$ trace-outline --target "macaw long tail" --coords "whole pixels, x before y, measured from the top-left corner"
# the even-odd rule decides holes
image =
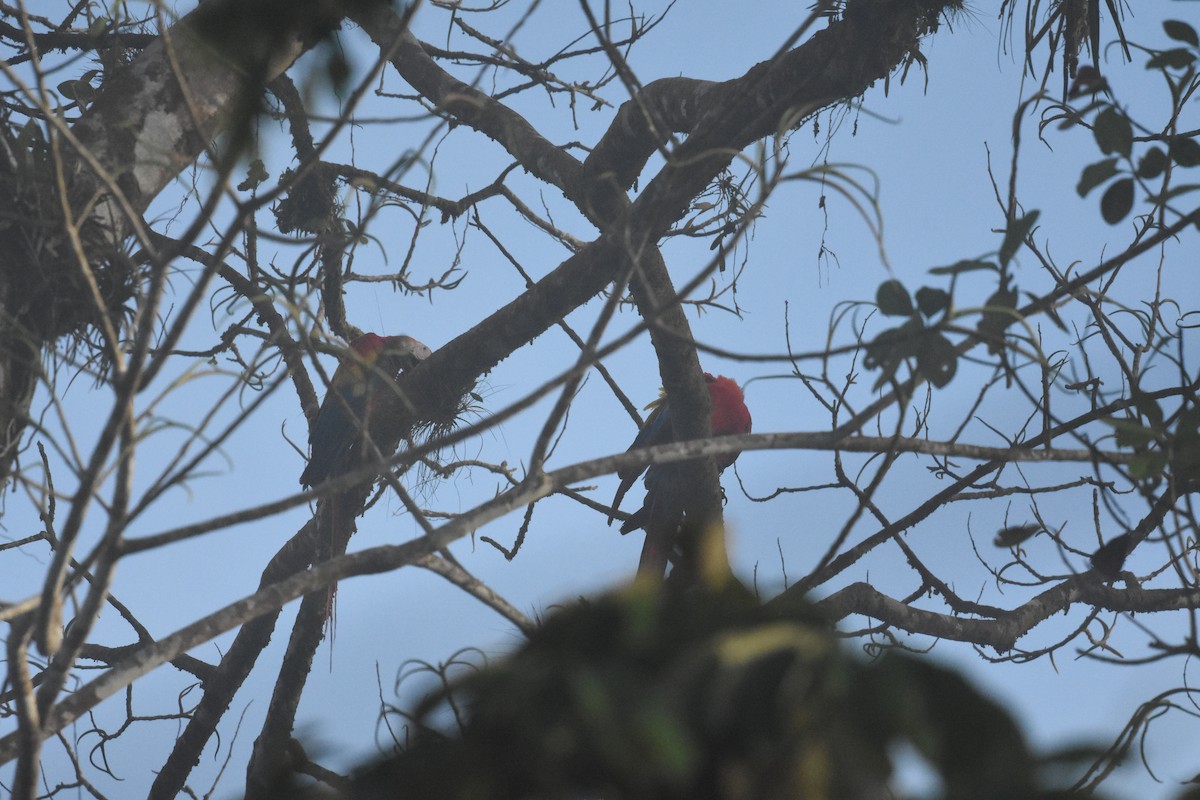
[[[671,551],[674,544],[672,535],[659,531],[647,530],[644,544],[641,553],[638,568],[638,575],[649,575],[661,580],[665,573]]]
[[[665,573],[667,564],[674,549],[678,532],[684,516],[682,498],[684,489],[680,484],[684,477],[678,470],[667,467],[652,468],[646,479],[647,493],[643,506],[621,527],[622,532],[640,527],[647,533],[639,562],[639,575],[653,575],[660,580]]]
[[[332,659],[332,648],[336,633],[336,598],[337,584],[333,583],[327,588],[326,603],[324,613],[324,633],[328,637],[330,645],[330,656]]]
[[[315,556],[317,561],[328,560],[344,553],[349,539],[353,532],[353,520],[344,518],[342,511],[342,498],[338,493],[327,497],[326,502],[330,505],[327,515],[323,517],[329,529]],[[337,581],[327,586],[324,614],[324,630],[331,643],[336,632],[336,605]]]

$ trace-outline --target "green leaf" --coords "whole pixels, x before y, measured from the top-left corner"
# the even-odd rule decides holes
[[[1016,305],[1017,295],[1015,288],[1009,288],[1006,286],[1002,286],[988,298],[986,303],[987,307],[1014,309]],[[1012,319],[1011,315],[1007,314],[1002,315],[1007,319]]]
[[[912,300],[907,290],[900,281],[893,279],[884,282],[879,286],[876,296],[876,302],[883,314],[890,316],[910,316],[913,312]]]
[[[59,83],[56,88],[59,94],[68,100],[77,101],[77,88],[81,82],[73,79]]]
[[[1178,478],[1194,481],[1200,476],[1200,436],[1194,431],[1186,433],[1181,433],[1172,444],[1171,468]]]
[[[877,390],[888,382],[895,374],[904,360],[916,354],[923,338],[924,327],[919,317],[913,316],[900,326],[882,331],[874,340],[867,344],[863,362],[867,369],[881,369],[881,374],[873,386]]]
[[[927,317],[931,317],[949,307],[951,299],[949,294],[941,289],[922,286],[916,293],[916,301],[921,313]]]
[[[1003,309],[1015,309],[1018,296],[1016,287],[1008,287],[1006,281],[986,302],[987,307],[994,310],[987,310],[983,312],[978,327],[981,337],[987,342],[988,352],[994,355],[999,354],[1004,349],[1003,334],[1007,327],[1016,321],[1014,315]]]
[[[872,391],[879,391],[882,387],[890,382],[901,364],[903,360],[897,359],[892,361],[880,364],[881,370],[880,374],[873,385]]]
[[[1144,418],[1150,423],[1153,428],[1161,430],[1163,426],[1164,416],[1162,411],[1157,402],[1152,398],[1144,394],[1139,394],[1134,401],[1134,405],[1140,416]]]
[[[956,372],[958,355],[953,346],[945,336],[936,331],[929,331],[921,339],[917,355],[917,369],[927,380],[937,388],[943,388],[952,380]]]
[[[1192,434],[1200,434],[1200,407],[1196,406],[1191,406],[1181,414],[1176,425],[1177,435],[1182,437],[1185,433]]]
[[[998,267],[995,263],[986,261],[969,259],[967,260],[961,260],[950,265],[932,268],[928,271],[932,274],[937,275],[954,275],[972,271],[985,270],[998,271]]]
[[[1069,99],[1076,100],[1088,95],[1094,96],[1101,92],[1107,92],[1109,88],[1106,80],[1094,66],[1088,65],[1079,65],[1075,75],[1075,79],[1071,86],[1067,95]]]
[[[1044,527],[1035,523],[1005,527],[998,532],[994,540],[995,547],[1013,547],[1022,543],[1042,531]]]
[[[1117,153],[1122,156],[1129,157],[1132,148],[1133,138],[1133,130],[1129,119],[1121,112],[1111,105],[1097,115],[1093,128],[1094,136],[1103,154]]]
[[[1146,69],[1175,69],[1182,70],[1187,68],[1195,61],[1195,54],[1185,48],[1177,48],[1169,50],[1157,52],[1146,62]]]
[[[1134,420],[1115,418],[1110,418],[1103,420],[1109,425],[1114,428],[1116,444],[1121,447],[1126,447],[1137,449],[1145,447],[1156,439],[1156,434],[1154,430]]]
[[[1101,211],[1103,219],[1110,224],[1116,224],[1126,217],[1132,209],[1134,194],[1134,186],[1132,178],[1124,178],[1113,183],[1105,192],[1101,200]]]
[[[864,366],[869,369],[886,366],[915,354],[923,327],[918,318],[911,318],[901,326],[887,329],[878,334],[867,346],[864,358]]]
[[[1118,158],[1113,157],[1088,165],[1084,169],[1076,189],[1080,197],[1085,197],[1094,188],[1114,176],[1117,172]]]
[[[92,69],[86,72],[78,78],[61,82],[57,87],[58,92],[67,99],[83,104],[88,104],[95,96],[96,90],[91,81],[100,74],[99,70]]]
[[[1130,463],[1129,470],[1132,477],[1139,480],[1155,478],[1161,475],[1166,465],[1166,456],[1162,451],[1154,450],[1136,455]]]
[[[686,775],[688,770],[693,768],[698,756],[697,749],[690,733],[679,720],[660,710],[656,713],[642,713],[632,721],[638,734],[637,741],[644,749],[643,755],[658,773],[671,776]]]
[[[898,360],[896,355],[897,345],[896,339],[899,335],[899,327],[887,329],[878,334],[866,347],[866,351],[863,360],[864,367],[868,369],[876,369],[890,362]]]
[[[1184,194],[1200,189],[1200,184],[1184,184],[1180,185],[1176,185],[1166,192],[1158,194],[1148,195],[1147,200],[1152,203],[1161,204],[1166,203]]]
[[[1178,452],[1188,448],[1200,457],[1200,450],[1196,450],[1200,445],[1200,410],[1194,406],[1180,414],[1180,418],[1175,424],[1175,438],[1172,444]]]
[[[1200,144],[1194,138],[1178,137],[1171,141],[1169,147],[1170,158],[1181,167],[1192,167],[1200,165]]]
[[[1170,444],[1170,465],[1175,477],[1181,481],[1196,482],[1200,477],[1200,408],[1193,405],[1182,411],[1176,423],[1173,438]]]
[[[1144,179],[1152,179],[1158,177],[1165,169],[1169,162],[1166,154],[1160,147],[1151,147],[1142,157],[1139,162],[1137,169],[1137,176]]]
[[[1194,28],[1190,25],[1184,22],[1177,20],[1164,20],[1163,27],[1168,37],[1175,40],[1184,42],[1196,47],[1200,46],[1200,41]]]
[[[1002,268],[1006,266],[1031,231],[1041,212],[1035,209],[1029,212],[1022,217],[1013,221],[1007,230],[999,252],[999,263]]]

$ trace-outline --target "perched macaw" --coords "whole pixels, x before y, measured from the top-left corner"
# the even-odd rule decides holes
[[[413,367],[432,353],[428,346],[408,336],[380,336],[374,333],[366,333],[354,340],[334,373],[322,405],[310,429],[309,438],[311,457],[300,478],[301,485],[307,487],[320,483],[349,464],[348,456],[360,444],[369,420],[379,400],[388,390],[391,383],[401,371]]]
[[[676,465],[667,464],[645,467],[627,467],[617,472],[621,481],[612,504],[616,510],[624,496],[645,469],[646,495],[643,505],[622,524],[620,530],[623,534],[641,528],[647,532],[639,564],[639,572],[662,575],[675,539],[676,532],[683,519],[683,502],[679,494]],[[705,373],[711,408],[711,431],[714,437],[750,433],[752,426],[751,416],[739,386],[729,378]],[[630,447],[630,451],[674,441],[674,434],[667,400],[664,396],[653,404],[654,409]],[[737,452],[717,457],[717,470],[722,471],[737,459]]]

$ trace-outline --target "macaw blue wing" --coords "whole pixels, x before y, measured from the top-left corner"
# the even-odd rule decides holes
[[[671,442],[673,438],[673,431],[668,404],[664,401],[655,407],[626,452]],[[613,509],[617,509],[624,496],[646,469],[645,465],[623,467],[617,471],[620,483],[611,505]],[[610,526],[614,518],[610,516],[607,522]],[[652,465],[651,472],[655,469]]]
[[[342,402],[337,402],[332,398],[321,409],[316,419],[311,426],[309,438],[311,456],[307,465],[300,478],[302,486],[313,486],[325,480],[334,472],[338,459],[347,448],[349,443],[348,433],[354,429],[355,423]]]
[[[651,573],[662,576],[675,543],[675,534],[683,520],[683,490],[680,484],[682,476],[679,464],[661,465],[652,465],[647,472],[644,483],[646,490],[643,505],[622,524],[620,530],[623,535],[639,528],[644,530],[646,537],[639,562],[639,574]]]

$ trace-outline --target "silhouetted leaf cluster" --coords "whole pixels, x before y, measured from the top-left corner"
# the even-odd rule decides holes
[[[1200,144],[1194,135],[1167,132],[1163,135],[1143,138],[1159,139],[1167,148],[1155,144],[1148,147],[1135,159],[1134,144],[1140,140],[1133,121],[1115,101],[1101,98],[1093,100],[1082,109],[1065,109],[1063,128],[1082,122],[1091,114],[1096,113],[1090,125],[1100,153],[1110,156],[1085,167],[1076,188],[1080,197],[1086,197],[1095,187],[1108,183],[1100,202],[1101,217],[1110,224],[1116,224],[1126,218],[1133,209],[1138,184],[1142,183],[1147,201],[1156,206],[1164,206],[1182,194],[1194,191],[1200,187],[1195,184],[1170,185],[1170,169],[1200,166]],[[1151,51],[1145,68],[1160,71],[1173,96],[1183,97],[1196,75],[1195,63],[1200,52],[1196,30],[1190,25],[1176,20],[1166,20],[1163,27],[1169,38],[1186,46]],[[1094,94],[1110,94],[1107,82],[1094,81],[1086,87]],[[1161,180],[1161,187],[1149,187],[1146,182]],[[1082,96],[1083,91],[1074,91],[1072,97]]]
[[[954,672],[896,652],[868,662],[849,656],[828,624],[807,605],[794,601],[759,605],[739,585],[716,591],[664,591],[641,583],[625,591],[573,605],[552,616],[519,652],[425,699],[414,716],[422,724],[404,752],[374,764],[353,781],[353,798],[687,798],[740,799],[877,797],[888,790],[898,745],[906,744],[937,774],[942,798],[1050,798],[1057,794],[1038,786],[1039,770],[1011,716]],[[436,731],[431,723],[448,701],[464,721],[459,732]]]
[[[870,369],[881,369],[881,374],[875,384],[876,390],[893,378],[900,365],[911,358],[915,363],[915,370],[937,387],[941,388],[950,382],[957,370],[957,354],[952,344],[936,326],[934,318],[941,315],[944,320],[951,308],[951,297],[945,290],[923,286],[916,292],[916,303],[900,281],[893,279],[880,284],[876,296],[876,304],[884,315],[908,318],[901,325],[882,331],[867,347],[864,365]]]

